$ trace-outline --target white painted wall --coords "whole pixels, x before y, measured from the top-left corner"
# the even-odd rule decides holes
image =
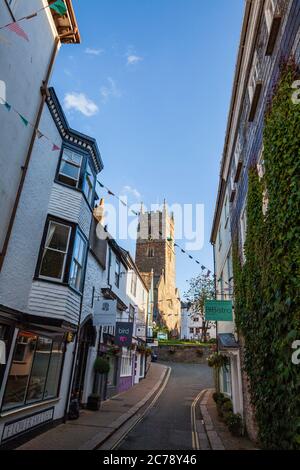
[[[52,152],[51,143],[45,139],[36,139],[33,150],[31,160],[20,201],[8,249],[0,275],[0,303],[12,308],[26,312],[29,311],[28,303],[43,233],[48,211],[48,207],[59,157],[59,152]],[[45,132],[47,136],[59,145],[61,141],[60,137],[47,106],[45,106],[41,121],[41,130]]]
[[[45,78],[57,33],[50,11],[46,9],[34,19],[22,22],[22,27],[30,38],[29,43],[6,29],[1,29],[1,36],[6,42],[0,42],[0,79],[6,83],[6,100],[30,121],[35,122],[41,98],[40,88]],[[15,198],[21,175],[21,167],[24,163],[33,130],[30,126],[25,127],[19,118],[12,110],[8,112],[4,106],[0,104],[0,138],[1,142],[0,151],[0,251],[1,251],[8,223]],[[17,18],[30,14],[47,4],[46,0],[26,0],[26,2],[18,0],[13,3],[13,12]],[[0,24],[4,25],[13,21],[5,2],[1,0],[0,15]]]

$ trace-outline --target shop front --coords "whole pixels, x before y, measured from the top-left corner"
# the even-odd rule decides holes
[[[51,424],[64,417],[71,372],[73,343],[75,326],[53,319],[47,319],[24,314],[2,311],[0,317],[1,372],[0,379],[0,403],[1,407],[0,418],[0,447],[14,447],[17,441],[34,431],[40,430],[42,426]]]

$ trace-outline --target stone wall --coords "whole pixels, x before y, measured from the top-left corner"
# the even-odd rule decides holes
[[[186,363],[207,363],[207,358],[212,352],[211,348],[207,346],[204,347],[200,346],[188,346],[180,345],[172,346],[162,345],[157,348],[158,360],[161,361],[175,362]]]

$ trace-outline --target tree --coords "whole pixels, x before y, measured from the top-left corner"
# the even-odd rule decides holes
[[[188,303],[190,303],[192,312],[201,318],[201,341],[206,342],[208,329],[212,326],[212,322],[206,321],[204,313],[204,305],[206,300],[213,299],[215,298],[215,290],[214,281],[212,277],[208,277],[203,274],[199,274],[197,277],[193,278],[189,281],[189,287],[188,291],[184,295],[184,297]]]

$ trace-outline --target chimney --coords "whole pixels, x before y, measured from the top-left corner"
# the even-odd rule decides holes
[[[104,225],[104,209],[105,211],[104,204],[104,198],[101,198],[99,205],[94,209],[93,214],[94,218],[101,224]]]

